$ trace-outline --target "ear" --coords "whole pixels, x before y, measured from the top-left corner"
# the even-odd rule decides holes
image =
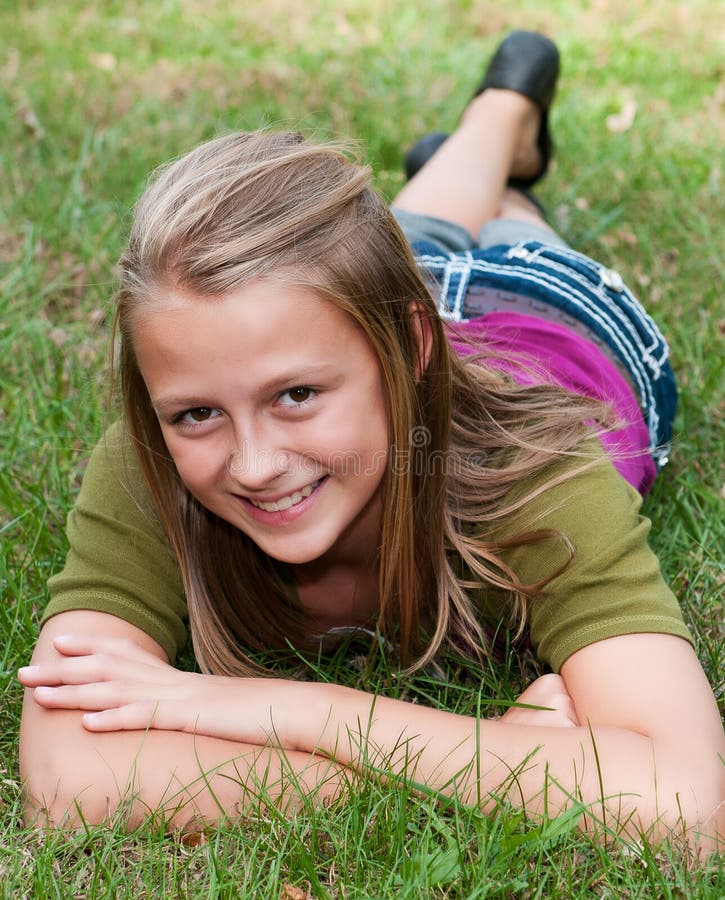
[[[432,348],[433,335],[428,313],[423,304],[417,301],[412,301],[409,305],[409,311],[417,345],[416,373],[416,381],[420,381],[428,366]]]

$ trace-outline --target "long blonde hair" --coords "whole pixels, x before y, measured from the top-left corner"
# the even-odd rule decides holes
[[[160,170],[137,204],[128,246],[121,258],[117,318],[121,341],[120,366],[126,423],[183,579],[196,657],[203,670],[221,674],[246,674],[259,669],[249,655],[287,646],[310,647],[311,628],[284,571],[244,534],[203,507],[183,486],[167,449],[134,352],[132,328],[136,312],[169,287],[183,287],[200,297],[217,297],[270,274],[310,288],[336,304],[360,326],[378,358],[387,397],[389,443],[397,458],[384,474],[379,575],[379,630],[398,646],[403,664],[414,668],[430,660],[446,637],[471,652],[484,653],[486,639],[467,589],[474,583],[509,591],[511,620],[522,626],[526,603],[542,585],[524,585],[499,557],[504,545],[484,539],[487,528],[526,506],[526,491],[510,503],[506,496],[559,453],[576,452],[589,432],[581,423],[601,414],[601,405],[548,386],[518,386],[480,358],[461,361],[451,352],[435,303],[398,226],[382,199],[371,189],[369,171],[351,162],[340,146],[309,143],[296,133],[235,133],[209,142]],[[412,302],[431,330],[430,359],[422,365],[411,306]],[[536,540],[542,535],[529,530],[507,545]]]

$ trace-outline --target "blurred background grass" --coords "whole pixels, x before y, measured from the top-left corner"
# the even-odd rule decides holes
[[[314,896],[479,896],[568,892],[723,895],[722,867],[694,873],[680,857],[642,863],[597,849],[571,834],[532,834],[538,843],[524,843],[518,819],[493,826],[461,811],[450,821],[422,801],[372,793],[367,800],[394,823],[387,831],[331,812],[323,845],[311,840],[320,812],[292,826],[273,820],[234,832],[219,831],[206,845],[179,850],[148,832],[129,840],[119,832],[84,839],[55,836],[45,843],[20,828],[16,741],[21,694],[13,672],[31,653],[48,576],[61,565],[65,551],[64,520],[91,447],[111,417],[106,366],[116,260],[123,245],[129,210],[153,167],[223,130],[279,126],[322,136],[351,136],[374,169],[377,186],[390,198],[402,184],[402,151],[424,131],[452,129],[500,36],[515,26],[541,30],[556,38],[563,55],[563,75],[553,117],[558,156],[540,191],[554,222],[572,244],[620,270],[657,319],[671,343],[682,394],[672,461],[646,505],[654,524],[652,540],[697,638],[699,654],[721,701],[724,675],[723,355],[725,268],[725,5],[718,0],[611,0],[491,3],[480,0],[424,0],[417,2],[295,0],[115,2],[32,1],[0,4],[0,435],[0,577],[3,595],[0,610],[0,890],[3,896],[127,895],[188,891],[214,896],[277,896],[283,884],[311,883]],[[492,675],[491,689],[514,692],[516,675]],[[329,861],[344,843],[348,848],[333,878]],[[222,859],[229,870],[227,882],[211,875]],[[137,879],[126,879],[131,864],[141,866]],[[256,856],[251,875],[242,864]],[[369,869],[356,870],[363,854]]]

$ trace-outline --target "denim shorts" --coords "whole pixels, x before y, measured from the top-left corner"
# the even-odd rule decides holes
[[[420,241],[433,242],[448,252],[461,252],[507,244],[513,245],[522,241],[534,240],[565,247],[569,246],[555,231],[529,223],[512,219],[493,219],[486,223],[480,231],[476,242],[464,227],[448,220],[411,212],[393,207],[391,210],[410,244]]]
[[[660,331],[618,273],[571,249],[559,236],[549,230],[513,220],[493,220],[485,225],[476,243],[463,227],[440,219],[392,209],[417,256],[420,266],[437,280],[440,292],[439,307],[443,316],[459,321],[481,314],[477,296],[496,297],[500,305],[486,309],[521,309],[506,302],[526,298],[535,314],[545,307],[544,317],[583,332],[620,365],[636,395],[649,433],[649,450],[658,468],[667,464],[672,436],[672,425],[677,406],[677,387],[669,359],[669,347]]]

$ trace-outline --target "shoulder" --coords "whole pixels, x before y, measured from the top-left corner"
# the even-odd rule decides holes
[[[625,521],[630,522],[639,514],[642,503],[642,496],[620,475],[596,438],[583,442],[580,455],[568,454],[553,460],[523,484],[513,490],[507,500],[526,496],[526,503],[518,517],[511,518],[503,528],[508,531],[518,528],[524,520],[529,527],[536,527],[538,523],[545,520],[548,527],[564,529],[566,533],[575,532],[581,536],[595,528],[593,520],[605,519],[613,527],[620,528]]]
[[[121,423],[114,423],[102,437],[91,454],[80,491],[67,520],[68,553],[63,569],[49,580],[50,601],[43,616],[43,622],[60,613],[73,610],[89,610],[114,615],[143,630],[160,645],[171,660],[186,640],[186,607],[178,566],[170,550],[152,498],[139,467],[131,441]]]
[[[75,508],[98,513],[132,522],[144,530],[160,531],[160,526],[153,502],[139,465],[131,439],[122,421],[118,420],[109,427],[98,442],[90,455]]]
[[[582,470],[579,461],[563,460],[549,466],[531,482],[529,498],[521,513],[511,520],[498,532],[505,538],[529,529],[543,532],[542,539],[507,550],[504,557],[524,583],[533,584],[549,578],[540,597],[530,602],[527,617],[532,641],[540,658],[557,671],[572,653],[596,641],[623,634],[653,632],[674,634],[691,640],[676,599],[663,579],[659,561],[648,544],[651,522],[641,511],[642,497],[621,477],[603,451]]]

